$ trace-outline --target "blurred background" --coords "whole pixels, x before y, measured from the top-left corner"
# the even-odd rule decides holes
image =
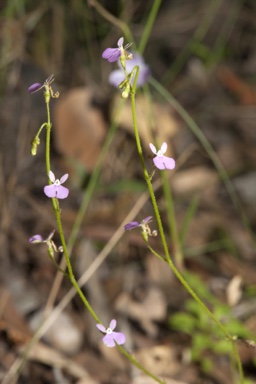
[[[148,251],[138,229],[124,234],[123,223],[130,212],[133,216],[128,221],[141,219],[153,214],[135,145],[129,100],[121,101],[120,92],[108,82],[109,75],[118,66],[100,58],[106,47],[115,47],[119,38],[124,35],[125,43],[133,42],[130,51],[143,53],[143,60],[150,70],[151,76],[145,86],[151,94],[138,90],[136,99],[139,128],[148,171],[152,172],[149,144],[155,137],[168,143],[168,156],[175,157],[177,169],[168,176],[173,194],[177,225],[182,241],[184,271],[190,283],[203,299],[230,328],[230,332],[240,337],[237,343],[248,383],[255,383],[256,277],[255,257],[256,135],[255,127],[256,109],[256,47],[256,0],[193,0],[131,1],[62,0],[51,1],[3,0],[0,8],[0,217],[1,222],[0,239],[0,380],[4,383],[112,383],[152,383],[130,365],[115,349],[108,349],[103,346],[99,332],[77,296],[69,299],[17,374],[23,349],[43,320],[51,316],[51,311],[60,304],[72,286],[66,277],[58,286],[59,275],[44,246],[29,244],[28,239],[39,232],[45,238],[56,226],[51,202],[42,192],[46,184],[44,130],[36,157],[30,155],[31,142],[42,124],[47,120],[43,91],[30,95],[27,90],[32,83],[43,82],[54,73],[53,91],[60,91],[60,98],[51,100],[52,134],[51,167],[57,178],[68,172],[69,198],[61,202],[61,213],[66,237],[70,235],[85,195],[90,187],[91,195],[72,250],[72,262],[77,279],[81,278],[109,243],[103,265],[92,271],[83,289],[93,307],[106,327],[112,318],[118,319],[118,328],[127,334],[126,348],[146,367],[171,384],[229,384],[235,382],[229,358],[230,349],[223,337],[193,303],[169,270]],[[162,189],[158,184],[156,193],[171,253],[174,247],[168,228],[167,209]],[[159,7],[145,46],[141,42],[153,7]],[[216,164],[223,164],[235,190],[224,185],[221,165],[216,170]],[[173,96],[193,120],[192,126],[172,101]],[[162,254],[162,246],[159,237],[150,238],[151,246]],[[114,131],[107,151],[102,152],[110,133]],[[53,240],[61,245],[56,231]],[[160,173],[156,172],[153,181],[160,179]],[[61,255],[56,254],[56,262],[61,263]],[[157,228],[155,219],[150,229]],[[97,172],[95,184],[91,181]]]

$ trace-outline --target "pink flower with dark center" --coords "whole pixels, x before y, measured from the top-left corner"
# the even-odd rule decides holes
[[[113,331],[116,327],[117,322],[116,321],[115,319],[112,319],[107,329],[101,324],[96,324],[96,326],[101,332],[106,334],[103,338],[102,340],[104,344],[108,347],[114,347],[117,345],[115,344],[121,345],[125,343],[126,339],[126,337],[124,333],[120,332],[113,332]]]
[[[60,180],[55,178],[55,176],[53,172],[51,170],[49,173],[49,177],[52,183],[51,185],[48,185],[44,187],[44,192],[47,197],[52,198],[64,199],[68,196],[69,192],[68,188],[65,187],[60,184],[62,184],[67,180],[69,175],[67,174],[63,175]]]
[[[168,143],[164,142],[161,147],[161,149],[157,151],[155,146],[151,143],[149,144],[150,148],[155,155],[155,156],[153,159],[154,164],[158,169],[162,170],[167,169],[171,170],[175,168],[175,160],[172,158],[165,156],[164,155],[167,149],[167,144]]]

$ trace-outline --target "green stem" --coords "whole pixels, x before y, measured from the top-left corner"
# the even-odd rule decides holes
[[[85,297],[81,289],[77,283],[73,273],[73,270],[71,265],[67,247],[64,234],[60,215],[60,211],[59,202],[57,198],[52,198],[53,210],[54,208],[60,238],[66,262],[69,278],[72,284],[76,290],[82,301],[90,313],[97,323],[101,323],[98,317],[94,311]],[[50,99],[49,95],[45,91],[45,97],[47,114],[46,135],[46,171],[49,179],[49,173],[51,169],[50,160],[51,127],[52,127],[51,121],[50,110]]]
[[[117,346],[117,347],[122,354],[135,366],[138,368],[148,376],[152,378],[152,379],[160,384],[165,384],[165,382],[161,380],[160,379],[145,368],[132,356],[122,347],[118,345]]]
[[[61,220],[59,203],[58,199],[54,198],[52,199],[53,207],[55,212],[57,224],[64,255],[65,257],[68,273],[69,278],[71,282],[85,306],[92,316],[97,323],[101,323],[98,317],[94,311],[85,297],[75,278],[69,256],[68,249],[66,243]],[[49,175],[50,167],[50,138],[51,122],[50,113],[49,102],[46,102],[47,108],[47,123],[46,146],[46,166],[47,172]],[[117,346],[120,350],[131,362],[134,365],[143,371],[147,375],[160,384],[164,384],[164,382],[159,379],[155,376],[149,371],[140,364],[139,362],[126,352],[124,348]],[[77,221],[76,226],[70,241],[74,241],[78,233],[79,228],[83,216],[82,213]],[[105,146],[106,151],[115,131],[116,127],[113,123],[112,135],[109,136],[109,143]],[[92,188],[94,187],[97,180],[99,173],[100,165],[98,171],[95,177],[94,184],[92,184]],[[88,202],[88,197],[84,203],[83,210],[85,210],[87,206]]]
[[[134,69],[136,73],[133,86],[131,87],[131,91],[130,95],[131,97],[132,117],[135,137],[137,148],[141,163],[145,180],[147,184],[152,203],[156,218],[158,225],[160,235],[164,250],[167,259],[170,260],[169,252],[164,232],[158,207],[153,189],[150,177],[146,168],[139,134],[137,122],[136,113],[135,95],[136,93],[136,85],[139,73],[139,68],[137,65]]]
[[[143,170],[144,177],[148,187],[152,203],[156,218],[158,224],[159,232],[163,246],[166,259],[167,262],[175,275],[187,291],[200,306],[222,331],[225,336],[232,344],[233,352],[237,362],[238,370],[240,375],[241,383],[244,381],[243,376],[243,372],[241,362],[235,345],[232,337],[223,325],[200,299],[181,274],[172,261],[170,257],[163,228],[159,211],[152,186],[151,181],[146,168],[141,146],[138,128],[136,113],[136,105],[135,101],[136,89],[136,85],[139,72],[139,67],[135,67],[136,73],[134,83],[131,89],[131,99],[132,115],[134,130],[135,137],[137,148]]]
[[[162,96],[166,100],[170,103],[170,104],[182,118],[186,123],[190,129],[197,138],[205,150],[218,172],[220,178],[225,186],[236,209],[246,230],[250,233],[252,239],[254,240],[254,236],[251,229],[249,221],[247,217],[244,212],[239,199],[237,195],[233,185],[226,171],[213,148],[198,126],[195,122],[186,111],[178,102],[158,81],[153,78],[150,78],[150,83]],[[254,245],[256,249],[255,241]]]
[[[159,8],[161,4],[162,0],[155,0],[152,7],[149,15],[147,21],[145,28],[144,27],[143,33],[138,47],[138,51],[142,56],[144,51],[150,34],[156,18]]]

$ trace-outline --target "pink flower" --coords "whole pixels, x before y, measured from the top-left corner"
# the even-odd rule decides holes
[[[51,170],[49,173],[49,177],[52,183],[51,185],[48,185],[44,187],[44,192],[47,197],[52,198],[64,199],[68,196],[69,192],[68,188],[62,186],[61,184],[62,184],[67,180],[69,175],[67,174],[63,175],[59,181],[59,179],[55,179],[55,176],[53,172]]]
[[[101,324],[96,324],[96,327],[102,332],[106,334],[103,338],[102,340],[104,344],[108,347],[114,347],[117,345],[115,344],[121,345],[125,343],[126,339],[126,337],[124,333],[120,332],[113,332],[113,331],[116,327],[117,322],[116,321],[115,319],[112,319],[107,329]]]
[[[157,151],[155,146],[151,143],[149,144],[150,148],[155,155],[156,155],[153,159],[153,161],[156,167],[161,170],[167,169],[171,170],[175,168],[175,160],[169,157],[165,156],[164,155],[167,149],[167,144],[168,143],[164,142],[161,147],[161,149]]]

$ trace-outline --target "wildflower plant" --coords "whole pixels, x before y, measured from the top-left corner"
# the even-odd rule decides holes
[[[218,326],[225,338],[229,341],[236,360],[241,379],[243,380],[243,374],[240,360],[235,346],[233,337],[216,317],[200,299],[176,265],[171,257],[162,222],[159,209],[152,184],[152,176],[148,172],[140,138],[136,114],[136,87],[143,85],[150,75],[149,69],[141,57],[128,51],[132,43],[124,44],[124,38],[120,37],[115,48],[106,48],[101,57],[111,63],[119,62],[119,72],[113,72],[110,76],[110,82],[121,90],[121,98],[126,99],[130,96],[135,141],[145,181],[147,185],[158,229],[151,230],[149,224],[153,221],[153,216],[148,216],[140,222],[132,221],[126,224],[124,230],[129,231],[137,228],[141,229],[141,234],[150,251],[161,260],[167,264],[184,287],[209,318]],[[98,330],[104,334],[102,341],[109,348],[117,347],[133,364],[158,383],[165,383],[149,371],[139,363],[121,346],[125,344],[126,337],[123,332],[114,332],[117,322],[114,318],[106,329],[84,294],[75,278],[65,237],[61,217],[60,201],[69,197],[69,189],[62,184],[68,180],[68,173],[57,179],[52,171],[50,153],[52,125],[50,111],[50,102],[51,98],[59,97],[59,93],[53,91],[52,86],[55,77],[51,75],[44,83],[33,83],[27,91],[32,94],[43,89],[46,108],[47,121],[43,123],[32,141],[31,154],[36,156],[41,132],[45,127],[46,133],[46,177],[48,184],[41,188],[47,198],[51,198],[62,248],[57,248],[52,239],[54,231],[45,239],[39,234],[32,236],[28,241],[33,244],[46,244],[51,257],[54,262],[54,252],[63,251],[67,267],[67,272],[62,271],[67,276],[96,323]],[[153,143],[147,143],[154,155],[153,162],[155,167],[162,173],[175,169],[175,159],[165,156],[168,144],[164,142],[158,151]],[[160,236],[163,248],[163,256],[154,250],[151,246],[149,237],[159,235]]]
[[[48,185],[44,187],[44,192],[47,197],[51,198],[64,199],[68,197],[69,193],[69,189],[61,185],[68,179],[68,174],[63,175],[60,179],[56,179],[54,174],[51,170],[49,173],[49,178],[52,184]]]
[[[167,144],[168,143],[164,142],[161,147],[160,150],[157,151],[155,146],[151,143],[149,144],[150,148],[155,155],[155,156],[153,159],[153,160],[155,167],[161,170],[167,169],[172,170],[175,168],[175,160],[172,158],[165,156],[164,155],[167,149]]]
[[[146,241],[144,242],[148,242],[148,236],[157,236],[157,230],[154,230],[152,231],[149,226],[149,223],[152,222],[153,217],[152,216],[148,216],[140,222],[134,221],[132,221],[128,223],[124,226],[124,229],[127,231],[137,228],[141,227],[141,232],[144,240]]]
[[[124,333],[122,332],[114,332],[115,327],[116,329],[117,321],[114,319],[112,319],[107,329],[101,324],[96,324],[96,326],[101,332],[106,334],[103,338],[102,340],[104,344],[108,347],[114,347],[117,345],[121,345],[125,343],[126,339],[126,337]]]

